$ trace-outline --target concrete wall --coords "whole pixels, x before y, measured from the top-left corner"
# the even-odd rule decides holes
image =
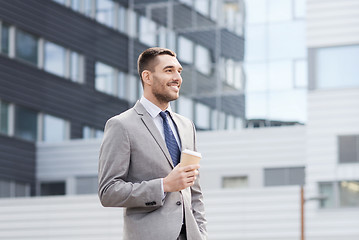
[[[343,0],[339,1],[335,0],[307,0],[307,45],[309,48],[330,46],[357,44],[359,41],[359,2],[356,0]]]
[[[340,164],[338,158],[338,135],[359,135],[359,88],[355,89],[329,90],[310,92],[308,96],[308,112],[307,141],[306,148],[307,152],[306,163],[306,193],[308,197],[318,195],[318,182],[329,182],[345,180],[359,180],[359,164],[355,163],[349,164]],[[307,217],[308,221],[308,239],[314,239],[320,234],[325,239],[333,239],[332,232],[340,232],[344,235],[340,239],[359,239],[359,208],[318,209],[318,202],[313,201],[306,204],[308,213]],[[331,230],[326,232],[325,228]]]
[[[95,194],[86,196],[70,196],[12,199],[0,199],[0,238],[8,240],[61,240],[65,239],[78,240],[117,240],[122,238],[122,208],[103,208]],[[251,190],[209,191],[204,193],[208,223],[209,240],[261,239],[272,240],[299,240],[299,187],[282,187],[280,188],[272,188]]]
[[[263,168],[289,167],[304,166],[305,158],[305,126],[293,126],[287,127],[252,129],[245,129],[241,131],[203,132],[198,134],[198,150],[202,152],[203,158],[201,165],[201,180],[203,189],[218,189],[222,187],[222,178],[233,176],[248,176],[248,188],[261,188],[264,184]]]

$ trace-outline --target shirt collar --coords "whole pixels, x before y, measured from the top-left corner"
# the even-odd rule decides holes
[[[160,108],[150,101],[143,96],[142,96],[140,100],[140,102],[144,107],[146,110],[151,116],[153,118],[157,117],[162,110]],[[171,114],[172,110],[169,102],[168,108],[164,111],[169,111]]]

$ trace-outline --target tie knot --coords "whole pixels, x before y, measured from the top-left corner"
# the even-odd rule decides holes
[[[162,111],[159,113],[163,120],[167,119],[167,111]]]

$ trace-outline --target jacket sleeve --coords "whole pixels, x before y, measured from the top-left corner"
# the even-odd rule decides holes
[[[191,188],[191,192],[192,200],[191,198],[192,210],[193,214],[195,218],[200,231],[204,239],[208,238],[207,237],[207,228],[206,230],[207,221],[205,217],[205,211],[204,206],[203,197],[199,181],[200,177],[200,175],[198,175],[196,180],[194,184]],[[194,145],[194,150],[197,151],[196,146],[196,132],[194,126],[192,122],[193,127]]]
[[[99,169],[98,174],[99,184],[98,195],[103,206],[108,207],[125,207],[129,208],[134,207],[157,207],[162,206],[162,183],[160,178],[152,180],[135,183],[126,181],[129,170],[131,158],[131,143],[128,131],[123,125],[120,119],[113,117],[106,123],[103,141],[100,149],[99,160]]]

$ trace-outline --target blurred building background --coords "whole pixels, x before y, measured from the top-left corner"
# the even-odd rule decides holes
[[[297,240],[300,235],[300,184],[305,186],[305,212],[306,240],[356,240],[359,236],[359,123],[359,24],[359,2],[354,0],[336,1],[301,0],[193,1],[58,1],[43,0],[39,1],[0,1],[1,38],[0,73],[1,132],[0,139],[0,230],[0,239],[118,239],[122,233],[122,209],[102,208],[96,195],[98,152],[101,140],[92,138],[101,137],[103,125],[107,118],[130,107],[141,93],[139,83],[135,75],[135,56],[146,47],[156,42],[175,49],[181,62],[188,69],[183,80],[190,79],[183,87],[183,101],[174,104],[177,111],[193,119],[199,129],[216,131],[202,131],[198,133],[199,149],[204,156],[201,166],[201,182],[204,193],[208,222],[209,239],[270,239]],[[31,34],[37,37],[35,41],[18,51],[18,39],[28,39]],[[36,45],[36,61],[24,59],[22,51],[29,52]],[[45,64],[53,53],[59,61],[58,52],[63,47],[63,61]],[[62,62],[64,70],[63,76],[55,71]],[[142,23],[146,25],[144,38],[139,35]],[[121,21],[119,16],[126,16],[127,24]],[[319,196],[326,197],[316,201],[309,200]],[[166,32],[160,37],[151,33]],[[29,199],[30,194],[43,196]],[[162,15],[177,17],[165,19]],[[128,26],[137,26],[135,32]],[[233,104],[229,111],[226,104]]]
[[[248,119],[263,119],[266,126],[275,126],[278,121],[286,122],[285,121],[306,123],[307,118],[306,105],[307,83],[307,56],[305,26],[306,26],[306,0],[251,0],[246,1],[245,48],[245,59],[244,63],[247,81],[246,92],[246,110]]]
[[[36,155],[35,142],[56,142],[74,139],[101,138],[104,125],[107,119],[132,107],[142,94],[142,88],[137,72],[137,57],[145,49],[152,46],[167,47],[177,51],[179,60],[184,66],[181,98],[172,105],[176,111],[193,120],[198,130],[239,129],[243,127],[245,115],[243,62],[244,48],[243,27],[244,19],[244,1],[160,1],[64,0],[14,1],[0,1],[0,31],[1,35],[0,96],[1,119],[0,152],[0,180],[4,196],[48,195],[53,191],[64,192],[65,186],[58,183],[39,182],[36,176]]]

